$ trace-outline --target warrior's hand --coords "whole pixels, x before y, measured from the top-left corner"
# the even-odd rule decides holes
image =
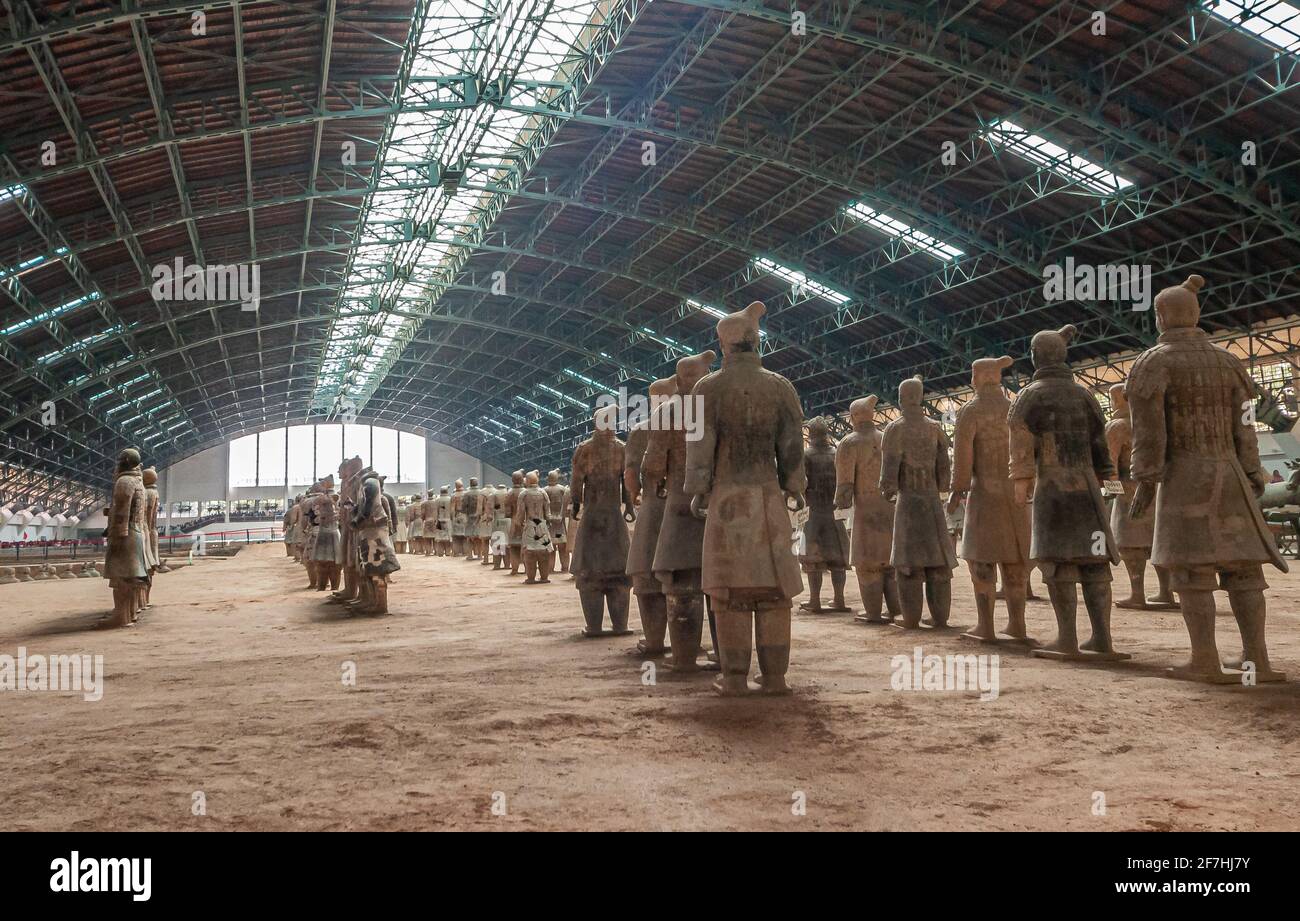
[[[698,494],[692,497],[690,504],[690,511],[695,518],[702,520],[706,519],[708,508],[708,494]]]
[[[1156,494],[1156,484],[1149,482],[1139,482],[1129,508],[1128,516],[1132,521],[1141,518],[1147,510]]]
[[[634,507],[630,503],[624,506],[624,520],[631,523],[636,521],[636,513]]]
[[[785,502],[787,509],[791,512],[798,512],[805,508],[806,503],[803,495],[799,493],[794,493],[786,491],[785,496]]]
[[[1014,483],[1015,502],[1017,506],[1022,507],[1026,506],[1030,500],[1033,492],[1034,482],[1034,477],[1015,478]]]
[[[571,518],[576,521],[580,519],[581,503],[576,501],[572,505],[572,511]]]
[[[668,497],[667,480],[660,480],[656,485],[656,496],[661,499],[665,499]]]
[[[945,509],[948,514],[955,514],[959,507],[962,500],[966,495],[966,491],[953,490],[946,504]]]
[[[1250,481],[1256,498],[1261,497],[1264,493],[1267,485],[1267,481],[1264,476],[1262,470],[1248,475]]]

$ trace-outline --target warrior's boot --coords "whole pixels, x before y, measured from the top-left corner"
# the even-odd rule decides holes
[[[831,569],[831,579],[833,591],[833,604],[829,610],[836,612],[848,611],[845,601],[846,570],[842,569]]]
[[[697,593],[668,595],[666,601],[668,628],[672,650],[672,659],[670,667],[675,673],[686,673],[698,671],[699,667],[697,660],[700,649],[704,616],[703,596]]]
[[[806,573],[809,587],[810,601],[799,604],[801,609],[814,613],[822,613],[821,598],[821,590],[823,582],[823,574],[821,570],[813,570]]]
[[[314,561],[307,561],[306,568],[309,579],[308,589],[312,590],[316,589],[320,580],[318,564]]]
[[[541,553],[538,557],[538,567],[540,576],[539,583],[546,584],[550,582],[549,576],[552,568],[551,557],[550,553]]]
[[[741,696],[749,693],[748,674],[751,663],[753,620],[751,608],[719,604],[715,610],[717,627],[721,673],[715,681],[714,688],[720,696]]]
[[[643,637],[637,644],[637,652],[646,656],[659,656],[665,654],[664,636],[669,624],[668,601],[663,593],[657,592],[638,592],[636,596],[638,611],[642,627]],[[674,652],[676,647],[674,638]]]
[[[1056,653],[1068,656],[1078,656],[1080,652],[1078,643],[1076,618],[1078,601],[1076,583],[1072,581],[1051,579],[1047,582],[1049,594],[1058,625],[1058,633],[1055,640],[1037,652]]]
[[[754,617],[758,660],[761,674],[762,692],[769,695],[782,695],[791,693],[791,689],[784,679],[789,666],[791,629],[791,608],[788,602],[768,602],[759,604]]]
[[[622,585],[617,585],[605,589],[605,595],[606,603],[608,607],[612,630],[615,635],[626,635],[632,632],[628,627],[628,623],[630,607],[630,586]]]
[[[1156,595],[1147,599],[1148,603],[1154,605],[1167,605],[1175,608],[1178,604],[1178,600],[1171,591],[1170,584],[1170,570],[1165,567],[1153,565],[1157,576],[1159,589]]]
[[[962,637],[988,643],[997,642],[998,638],[994,622],[995,593],[996,589],[995,572],[995,564],[980,562],[969,563],[976,605],[977,623],[974,629],[962,634]]]
[[[919,629],[924,607],[924,589],[925,585],[924,572],[906,573],[900,570],[897,574],[902,620],[901,627],[905,629]]]
[[[604,616],[604,592],[598,588],[580,588],[579,593],[585,624],[584,635],[591,637],[599,636],[602,632]]]
[[[856,572],[860,595],[864,609],[862,613],[856,616],[855,620],[862,623],[883,623],[888,621],[882,615],[882,607],[884,591],[885,575],[882,570],[870,570],[859,567]]]
[[[892,567],[885,571],[883,593],[886,612],[886,616],[889,620],[893,621],[902,616],[903,610],[896,571]]]
[[[1115,606],[1126,609],[1144,609],[1148,607],[1145,595],[1144,577],[1146,564],[1146,556],[1123,555],[1123,562],[1126,569],[1130,584],[1129,597],[1115,602]]]
[[[1034,646],[1035,642],[1028,637],[1025,617],[1028,574],[1026,568],[1018,564],[1011,565],[1003,564],[1002,569],[1004,593],[1008,616],[1008,625],[1003,635],[1003,639]]]
[[[951,579],[947,571],[942,566],[928,570],[924,581],[926,598],[931,616],[929,626],[941,629],[947,627],[951,608]]]
[[[1255,682],[1276,682],[1285,680],[1285,674],[1271,669],[1265,639],[1265,625],[1266,605],[1263,591],[1256,589],[1233,589],[1228,592],[1230,606],[1237,621],[1244,649],[1240,660],[1229,667],[1244,669],[1248,666],[1253,666]]]
[[[1084,582],[1082,586],[1083,595],[1091,626],[1092,636],[1079,647],[1085,651],[1104,654],[1115,654],[1110,625],[1112,598],[1111,586],[1109,582]]]
[[[1212,591],[1200,590],[1184,590],[1180,593],[1181,609],[1188,632],[1191,645],[1191,658],[1185,666],[1170,669],[1168,673],[1173,677],[1219,684],[1238,683],[1242,679],[1238,673],[1224,672],[1220,660],[1215,637],[1215,603]]]

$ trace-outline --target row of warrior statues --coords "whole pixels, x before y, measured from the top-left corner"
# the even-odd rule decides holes
[[[1001,382],[1012,357],[975,360],[972,398],[958,409],[951,444],[943,426],[926,415],[919,377],[898,385],[899,415],[880,432],[875,425],[876,395],[855,400],[848,409],[852,431],[836,446],[825,419],[811,419],[805,446],[803,410],[792,384],[760,363],[760,301],[718,321],[721,367],[712,351],[679,359],[675,374],[650,385],[651,414],[617,438],[615,405],[596,410],[593,433],[573,452],[571,484],[516,470],[512,485],[481,489],[474,478],[412,502],[401,515],[377,474],[355,457],[340,466],[340,491],[329,476],[292,506],[285,520],[288,552],[306,564],[315,588],[335,587],[335,599],[376,614],[386,611],[386,584],[399,552],[466,556],[545,584],[557,560],[574,574],[588,637],[627,635],[630,593],[637,594],[645,656],[665,656],[672,672],[720,669],[714,688],[723,695],[788,693],[792,600],[809,584],[808,611],[843,610],[846,570],[855,569],[864,610],[856,619],[914,630],[948,627],[952,573],[962,557],[972,578],[978,623],[963,636],[980,642],[1018,644],[1047,659],[1107,661],[1130,658],[1116,650],[1111,632],[1111,565],[1126,564],[1131,592],[1119,607],[1180,607],[1191,641],[1191,660],[1171,675],[1216,683],[1284,680],[1269,663],[1265,640],[1264,563],[1287,569],[1256,502],[1265,485],[1250,408],[1256,392],[1244,365],[1199,329],[1199,275],[1155,298],[1159,341],[1136,359],[1126,382],[1111,387],[1112,421],[1066,363],[1074,327],[1039,332],[1031,339],[1032,381],[1011,401]],[[1041,571],[1057,621],[1057,638],[1042,646],[1027,634],[1025,616],[1031,563]],[[1242,639],[1242,657],[1222,663],[1214,636],[1216,590],[1225,590]],[[950,512],[964,502],[966,519],[958,548],[948,533],[944,492]],[[718,662],[699,662],[706,613]],[[1092,635],[1080,643],[1075,619],[1081,591]],[[697,429],[678,424],[687,397],[703,416]],[[1160,592],[1145,599],[1146,562],[1154,564]],[[1006,603],[1007,629],[995,628],[995,600]],[[833,601],[822,608],[823,578],[830,572]],[[791,536],[792,513],[803,522],[797,548]],[[752,688],[748,676],[756,645],[759,673]],[[837,509],[852,517],[851,542]]]

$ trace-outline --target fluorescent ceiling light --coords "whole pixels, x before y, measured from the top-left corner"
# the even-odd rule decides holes
[[[555,388],[542,384],[538,384],[539,389],[544,390],[562,401],[585,411],[589,408],[586,403],[571,397]]]
[[[756,257],[753,261],[754,266],[787,282],[797,291],[807,291],[838,306],[848,303],[853,299],[849,296],[812,279],[802,272],[765,257]]]
[[[1300,53],[1300,7],[1276,0],[1209,0],[1204,5],[1210,13],[1236,27],[1250,32],[1269,44],[1288,53]]]
[[[860,202],[855,202],[848,205],[843,209],[845,214],[901,240],[912,249],[926,253],[942,261],[950,261],[965,254],[964,251],[922,232],[887,214],[870,208]]]
[[[0,335],[10,335],[40,323],[44,323],[70,312],[88,303],[99,299],[99,294],[95,292],[73,300],[12,325],[0,331]]]
[[[515,399],[527,405],[540,412],[559,420],[563,420],[563,415],[549,408],[534,402],[522,396],[517,395]]]
[[[19,184],[4,187],[0,187],[0,202],[15,198],[26,192],[25,186]]]
[[[1077,184],[1098,195],[1109,195],[1134,187],[1133,182],[1098,165],[1083,157],[1071,154],[1066,149],[1043,137],[1032,133],[1009,120],[1003,119],[993,124],[985,135],[992,144],[1048,169],[1073,184]]]
[[[585,375],[567,368],[562,370],[564,374],[593,388],[609,394],[614,394],[617,392]]]

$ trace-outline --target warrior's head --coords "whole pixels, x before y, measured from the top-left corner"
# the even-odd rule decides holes
[[[810,443],[817,446],[824,446],[829,445],[831,441],[830,430],[827,419],[823,416],[816,416],[808,421],[807,426]]]
[[[121,451],[117,459],[116,470],[119,474],[139,467],[141,463],[141,458],[140,451],[133,447],[129,447]]]
[[[874,425],[874,413],[879,398],[875,395],[870,395],[853,401],[849,409],[850,421],[855,430],[861,430]]]
[[[766,311],[765,305],[759,301],[754,301],[741,311],[731,313],[719,320],[717,324],[717,332],[720,345],[724,355],[740,352],[758,352],[760,337],[759,321]]]
[[[1162,332],[1169,329],[1195,327],[1199,323],[1200,309],[1197,292],[1205,285],[1205,280],[1201,275],[1192,274],[1180,285],[1163,289],[1155,296],[1156,321],[1158,329]]]
[[[560,472],[557,468],[552,470],[547,473],[547,484],[553,486],[558,485],[560,477]]]
[[[1002,373],[1014,363],[1014,359],[1009,356],[1002,356],[997,358],[982,358],[975,361],[972,366],[972,385],[977,389],[984,387],[1001,386]]]
[[[525,476],[523,470],[517,470],[511,473],[512,486],[518,487],[523,485]]]
[[[361,456],[355,456],[344,461],[340,466],[340,477],[344,478],[357,475],[362,471],[365,466]]]
[[[538,471],[534,470],[529,472],[526,476],[526,485],[530,488],[535,488],[539,485],[540,479]]]
[[[441,486],[439,492],[441,496],[445,496],[449,495],[450,491],[450,487],[447,485]]]
[[[697,382],[710,371],[711,366],[716,359],[716,353],[712,350],[707,350],[701,353],[684,357],[678,360],[676,367],[677,392],[683,395],[689,394]]]
[[[465,487],[464,481],[458,478],[454,482],[454,488],[456,492],[460,492],[464,491]]]
[[[153,467],[147,467],[142,472],[143,485],[146,487],[156,485],[158,478],[157,470]]]
[[[470,488],[477,488],[479,484],[478,477],[472,475],[469,480],[469,484]]]
[[[919,374],[900,382],[898,389],[898,402],[900,407],[904,412],[921,410],[924,387],[923,380]]]
[[[598,407],[593,416],[594,430],[596,434],[611,437],[615,434],[617,425],[618,409],[616,405],[611,404]]]
[[[1126,384],[1121,382],[1110,386],[1108,392],[1112,410],[1116,416],[1127,414],[1129,410],[1129,406],[1126,394]]]
[[[1076,327],[1068,324],[1057,330],[1044,330],[1035,334],[1031,341],[1031,356],[1035,368],[1040,369],[1065,365],[1068,345],[1076,336]]]

